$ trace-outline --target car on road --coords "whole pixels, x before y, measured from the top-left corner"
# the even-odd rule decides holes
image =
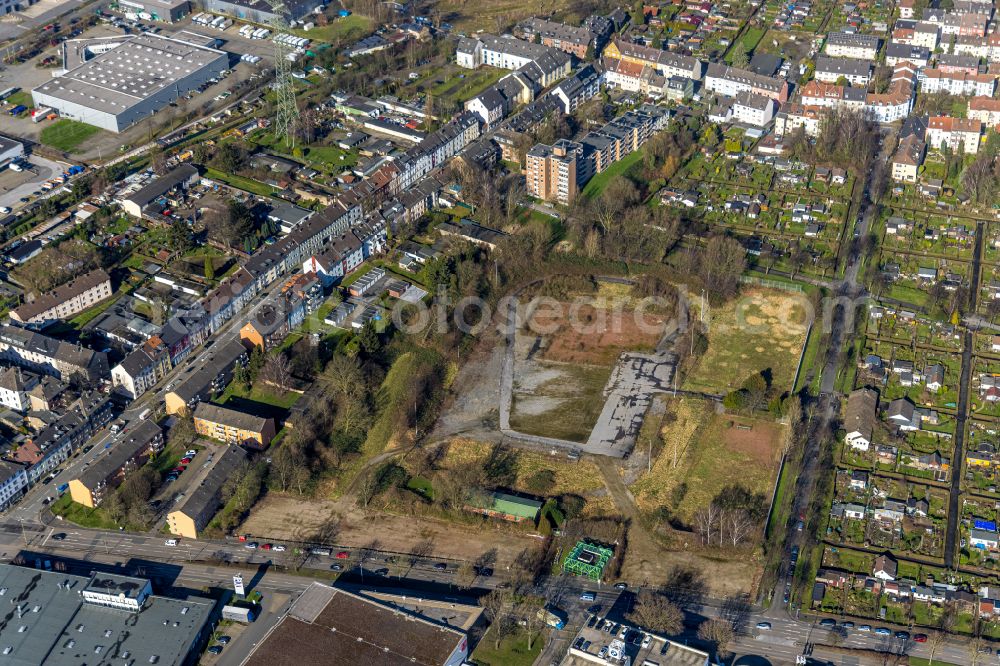
[[[338,564],[339,563],[335,563],[329,568],[334,571],[342,571],[343,569],[342,565]]]
[[[48,499],[50,498],[46,498],[42,500],[43,505],[48,505],[50,500]]]
[[[899,639],[900,640],[909,640],[910,636],[909,632],[903,631],[897,631],[895,634],[895,638]]]
[[[268,551],[273,549],[273,545],[269,543],[266,543],[261,546],[261,550],[264,550]]]
[[[191,463],[193,459],[187,457],[183,458],[179,461],[180,466],[181,465],[187,465]]]
[[[978,652],[982,654],[992,654],[992,648],[988,646],[983,646],[978,649]]]
[[[853,622],[849,621],[846,621],[841,623],[841,627],[845,629],[852,629],[856,626]]]
[[[439,562],[434,564],[434,569],[437,570],[442,571],[447,570],[447,565],[448,564]]]
[[[285,552],[287,548],[283,545],[278,544],[273,546],[273,550],[276,552]]]
[[[861,632],[871,632],[873,628],[869,625],[865,624],[858,626],[858,631]]]
[[[889,636],[893,633],[888,629],[883,627],[879,627],[874,630],[874,634],[882,636]]]
[[[928,639],[926,634],[919,633],[914,635],[913,640],[918,643],[926,643]]]
[[[177,546],[179,542],[175,539],[167,539],[164,544],[166,546]]]
[[[223,636],[218,637],[217,642],[219,644],[224,645],[228,644],[231,640],[231,637],[227,635],[223,635]]]
[[[592,602],[596,600],[596,596],[594,592],[586,591],[580,594],[580,599],[587,602]]]
[[[207,651],[211,654],[216,655],[220,655],[223,650],[223,645],[214,645],[209,647]]]
[[[52,540],[57,541],[64,541],[67,535],[64,533],[57,533],[52,535]]]
[[[257,542],[249,542],[245,544],[245,548],[253,550],[255,550],[259,547],[259,543]]]
[[[375,575],[382,576],[388,576],[389,574],[389,569],[387,568],[381,568],[379,569],[378,569],[373,572]]]
[[[772,626],[770,622],[763,621],[756,624],[756,628],[760,630],[771,630]]]
[[[796,531],[800,532],[803,531],[804,526],[804,522],[800,520],[796,523],[795,527]]]
[[[824,618],[819,622],[819,626],[829,628],[836,627],[836,621],[830,618]]]
[[[615,590],[625,590],[628,588],[628,584],[625,582],[619,582],[614,585]]]
[[[341,551],[336,554],[336,559],[348,559],[350,554],[346,551]]]

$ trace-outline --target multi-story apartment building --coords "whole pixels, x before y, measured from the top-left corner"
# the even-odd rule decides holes
[[[0,460],[0,511],[5,510],[20,499],[30,487],[27,472],[27,467],[22,464],[5,460]]]
[[[578,161],[582,155],[583,149],[582,144],[562,139],[551,145],[537,144],[526,154],[526,185],[529,195],[548,201],[556,201],[567,206],[574,200],[578,192]]]
[[[765,127],[774,117],[777,105],[774,99],[746,91],[737,94],[732,107],[734,121],[743,123],[757,127]]]
[[[533,17],[522,21],[515,26],[514,31],[515,36],[530,42],[537,41],[546,46],[559,49],[582,60],[588,58],[588,52],[592,54],[597,52],[597,36],[588,28],[584,26],[577,27]]]
[[[828,35],[824,50],[827,55],[833,57],[853,58],[863,60],[874,61],[879,51],[880,40],[875,36],[856,33],[834,32]]]
[[[11,319],[24,324],[37,324],[41,325],[68,318],[93,306],[112,295],[111,278],[104,270],[98,269],[85,274],[12,310],[10,314]]]
[[[995,128],[1000,127],[1000,100],[981,97],[974,97],[969,101],[967,113],[967,118],[979,120],[988,128]]]
[[[69,481],[69,490],[74,501],[91,509],[101,503],[108,493],[118,487],[130,473],[140,468],[163,448],[164,440],[162,429],[152,420],[143,420],[125,434],[122,439],[106,454],[97,459],[76,478]]]
[[[618,60],[640,66],[647,66],[667,78],[675,76],[699,80],[705,75],[705,64],[696,58],[679,54],[618,39],[614,39],[603,51],[603,57]]]
[[[899,42],[892,42],[887,45],[885,51],[885,64],[888,66],[894,66],[901,62],[909,62],[915,65],[923,67],[927,65],[931,56],[931,50],[923,46],[898,43]]]
[[[821,57],[816,58],[815,67],[815,79],[826,83],[836,83],[843,78],[851,85],[865,87],[871,80],[872,65],[871,61],[848,58]]]
[[[96,381],[107,376],[108,372],[107,354],[100,352],[95,352],[84,347],[55,339],[36,332],[9,325],[0,325],[0,359],[18,366],[62,379],[68,379],[75,374],[79,374],[89,381]]]
[[[274,420],[222,406],[201,402],[194,410],[194,426],[199,435],[231,444],[245,445],[260,449],[266,448],[276,434]]]
[[[996,88],[996,78],[988,74],[970,74],[965,71],[946,71],[939,69],[923,69],[918,76],[920,91],[924,93],[933,93],[944,92],[952,95],[965,96],[992,97]]]
[[[926,135],[927,144],[936,149],[941,149],[945,146],[956,152],[961,148],[966,154],[977,154],[982,134],[983,125],[980,120],[972,118],[965,119],[946,116],[929,117]]]
[[[786,103],[775,117],[775,135],[780,138],[800,127],[804,127],[804,132],[809,136],[817,136],[820,130],[824,107],[806,106],[802,104]]]
[[[934,23],[924,21],[920,21],[913,28],[913,36],[911,42],[912,45],[926,48],[930,51],[934,51],[937,47],[940,39],[940,26]]]
[[[780,103],[787,101],[789,92],[789,85],[787,81],[779,78],[765,76],[749,71],[718,64],[712,64],[708,67],[705,79],[705,88],[711,92],[730,97],[734,97],[741,92],[748,92],[771,98]]]
[[[915,134],[909,134],[901,140],[892,159],[892,179],[898,182],[916,183],[920,167],[923,161],[926,148],[924,141]]]
[[[23,413],[31,409],[29,391],[38,384],[37,376],[24,374],[18,366],[13,366],[0,369],[0,404],[12,410]]]
[[[158,336],[153,336],[140,346],[128,354],[119,365],[112,368],[111,373],[113,385],[120,387],[134,400],[149,390],[168,373],[172,366],[170,353],[168,348]]]

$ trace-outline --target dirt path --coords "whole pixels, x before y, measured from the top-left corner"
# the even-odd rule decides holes
[[[640,513],[633,496],[626,486],[620,475],[614,460],[604,457],[596,457],[595,462],[602,473],[607,489],[620,513],[629,522],[628,547],[622,570],[622,579],[634,585],[657,585],[663,583],[672,569],[679,566],[693,567],[701,570],[708,584],[707,595],[720,599],[737,593],[750,591],[755,587],[759,578],[759,564],[748,560],[712,559],[686,550],[668,550],[653,538],[642,525]]]

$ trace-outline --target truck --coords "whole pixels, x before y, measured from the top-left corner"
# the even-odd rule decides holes
[[[40,107],[35,109],[32,113],[32,121],[36,123],[40,122],[48,117],[48,115],[52,113],[52,109],[48,107]]]
[[[557,607],[552,605],[548,605],[538,610],[537,618],[542,621],[548,626],[558,629],[563,629],[566,624],[566,613]]]
[[[0,91],[0,100],[4,100],[11,95],[19,91],[21,89],[18,87],[11,87]]]
[[[145,408],[139,415],[139,419],[141,420],[145,420],[149,417],[152,412],[152,408]]]

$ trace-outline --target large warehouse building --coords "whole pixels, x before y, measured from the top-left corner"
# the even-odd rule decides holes
[[[178,39],[145,33],[89,60],[34,89],[31,94],[36,107],[46,106],[57,110],[61,116],[90,124],[117,133],[148,117],[179,97],[228,69],[228,56],[225,52]]]

